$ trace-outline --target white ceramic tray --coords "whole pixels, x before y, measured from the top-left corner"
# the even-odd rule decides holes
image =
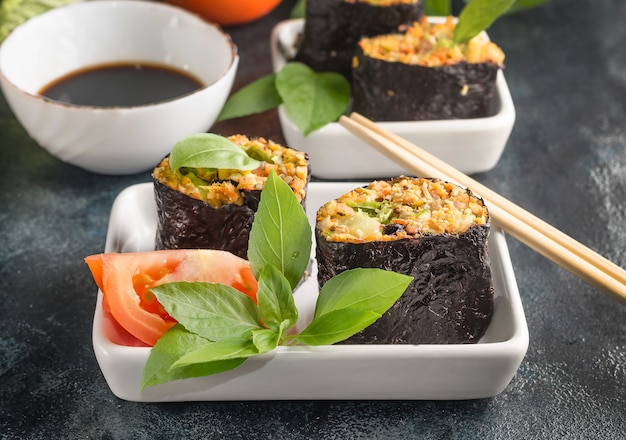
[[[493,228],[490,239],[490,250],[496,295],[494,316],[486,335],[475,345],[375,345],[300,347],[280,347],[272,352],[252,358],[237,369],[216,375],[173,382],[140,391],[141,375],[151,348],[122,346],[111,341],[105,334],[105,321],[101,307],[102,293],[98,293],[93,325],[93,346],[98,363],[112,392],[120,398],[133,401],[305,400],[326,399],[338,400],[379,399],[470,399],[491,397],[504,390],[516,372],[526,352],[528,344],[528,330],[504,235],[500,230]],[[130,186],[120,193],[112,208],[104,252],[126,252],[152,250],[157,220],[152,183]],[[320,205],[361,184],[355,183],[326,183],[312,182],[307,199],[308,215],[311,220]],[[310,319],[318,290],[315,273],[295,293],[296,304],[301,316],[300,326]]]
[[[382,127],[412,142],[465,173],[470,174],[488,171],[496,165],[506,145],[515,121],[515,111],[512,99],[502,71],[497,76],[497,91],[493,104],[493,116],[471,119],[393,122],[379,122]],[[280,106],[278,112],[283,133],[288,146],[308,153],[313,175],[325,179],[370,179],[380,177],[390,177],[409,173],[405,169],[354,136],[338,123],[331,123],[305,137],[285,112],[284,107]],[[271,51],[274,71],[278,71],[295,53],[293,46],[304,25],[303,19],[293,19],[278,23],[271,33]]]

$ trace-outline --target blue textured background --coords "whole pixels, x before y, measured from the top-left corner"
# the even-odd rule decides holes
[[[91,346],[91,328],[96,289],[82,258],[103,249],[110,207],[116,195],[130,184],[149,181],[149,172],[123,177],[97,176],[56,160],[30,139],[0,96],[0,360],[0,438],[170,439],[177,438],[401,439],[408,438],[459,439],[626,439],[626,309],[513,239],[507,239],[530,331],[530,346],[526,357],[507,390],[495,397],[478,401],[260,402],[141,404],[122,401],[111,394],[97,365]],[[517,120],[506,149],[495,170],[474,177],[622,266],[626,266],[626,7],[625,1],[555,0],[538,9],[500,19],[488,32],[507,54],[505,75],[516,106]],[[264,20],[229,30],[239,47],[241,62],[236,88],[269,71],[269,35],[272,25],[288,16],[293,1],[287,1]],[[283,140],[275,112],[218,124],[213,130],[225,134],[240,132]]]

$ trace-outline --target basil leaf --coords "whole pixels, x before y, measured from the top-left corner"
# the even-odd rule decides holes
[[[291,338],[308,345],[327,345],[342,341],[364,329],[375,322],[381,315],[371,311],[352,309],[341,309],[332,311],[320,317],[314,319],[300,334],[294,335]]]
[[[424,2],[424,15],[429,16],[447,16],[451,14],[451,0],[428,0]]]
[[[239,146],[225,137],[210,133],[197,133],[184,138],[175,144],[170,154],[170,166],[173,172],[175,172],[182,167],[203,168],[214,168],[244,170],[249,170],[258,168],[262,163],[248,156],[244,150]]]
[[[280,334],[272,330],[268,329],[261,329],[253,331],[252,338],[254,347],[258,350],[258,354],[268,352],[276,348],[279,344]]]
[[[454,32],[454,42],[461,43],[468,41],[475,36],[489,27],[494,21],[508,10],[515,2],[515,0],[473,0],[464,7],[459,16]]]
[[[180,368],[171,368],[177,360],[192,351],[211,344],[211,342],[187,331],[180,325],[175,325],[162,336],[151,350],[143,371],[141,389],[175,380],[196,377],[206,376],[230,370],[239,366],[244,362],[245,358],[198,364]]]
[[[350,86],[348,82],[342,75],[332,72],[316,72],[306,65],[299,62],[289,62],[276,74],[276,88],[283,101],[287,113],[302,132],[307,135],[328,123],[336,121],[347,109],[350,98]]]
[[[282,331],[296,324],[298,317],[298,311],[295,304],[291,287],[288,280],[285,277],[277,268],[272,265],[266,265],[261,271],[258,282],[257,300],[258,302],[259,313],[264,324],[282,336]]]
[[[292,8],[289,18],[293,19],[298,18],[305,18],[306,12],[306,0],[297,0],[295,4]]]
[[[516,0],[509,10],[505,11],[508,13],[516,13],[525,10],[534,8],[543,5],[551,0]],[[473,0],[464,0],[464,3],[468,3]],[[425,4],[425,8],[428,3],[428,0]],[[438,0],[432,0],[435,1],[440,1]]]
[[[235,359],[245,359],[260,353],[249,339],[240,338],[242,339],[231,339],[214,342],[204,345],[191,351],[178,359],[169,369],[175,368],[186,367],[191,365],[211,363],[217,361],[221,361]]]
[[[255,277],[259,280],[262,269],[270,264],[280,271],[288,281],[293,290],[302,277],[310,258],[312,239],[311,227],[303,209],[290,187],[271,170],[262,192],[259,206],[255,215],[249,238],[248,259]]]
[[[337,310],[349,308],[366,311],[371,311],[381,315],[391,307],[404,292],[412,280],[412,277],[389,271],[371,268],[360,268],[342,272],[329,280],[322,286],[317,300],[314,319]]]
[[[551,0],[517,0],[508,12],[512,13],[521,11],[537,7],[546,3]]]
[[[230,286],[218,284],[199,282],[175,282],[157,286],[150,289],[169,314],[189,331],[212,341],[245,337],[254,329],[262,328],[256,306],[252,299]]]
[[[231,96],[225,104],[218,116],[217,122],[225,120],[262,112],[279,106],[283,102],[276,89],[275,82],[275,74],[269,74],[258,79],[240,89]]]

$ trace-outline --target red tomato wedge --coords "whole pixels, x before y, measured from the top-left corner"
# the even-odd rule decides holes
[[[151,347],[176,322],[158,302],[149,289],[159,285],[178,281],[219,283],[232,286],[256,301],[257,282],[252,273],[248,261],[225,251],[198,249],[196,250],[168,250],[128,253],[110,253],[93,255],[85,258],[94,278],[104,297],[104,310],[108,310],[117,323],[129,333]]]

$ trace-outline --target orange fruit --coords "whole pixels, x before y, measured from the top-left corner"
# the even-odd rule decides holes
[[[224,26],[232,26],[244,24],[258,19],[269,13],[279,4],[281,0],[165,0],[170,4],[178,6],[197,14],[209,21]]]

